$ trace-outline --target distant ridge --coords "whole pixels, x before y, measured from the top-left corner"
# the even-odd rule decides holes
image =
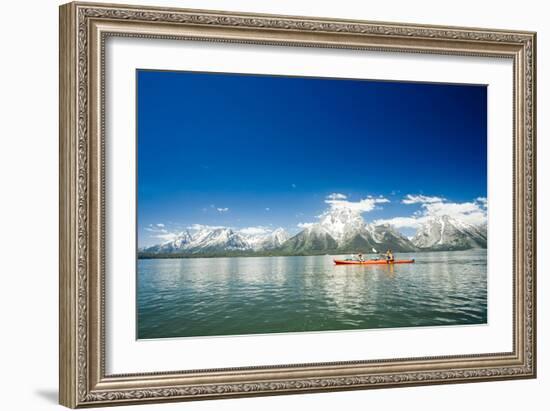
[[[363,252],[361,253],[383,252],[391,248],[394,252],[439,251],[464,250],[487,247],[487,225],[476,226],[468,224],[446,215],[431,218],[422,225],[412,239],[406,237],[390,224],[369,224],[364,221],[359,212],[345,208],[334,208],[322,215],[318,223],[310,224],[299,233],[291,237],[282,227],[275,230],[252,234],[224,227],[204,227],[193,234],[186,230],[178,234],[175,239],[139,250],[138,257],[143,258],[166,257],[211,257],[234,256],[289,255],[312,255]]]

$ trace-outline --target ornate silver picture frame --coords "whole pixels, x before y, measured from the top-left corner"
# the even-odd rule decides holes
[[[152,402],[176,401],[359,389],[532,378],[536,375],[536,34],[531,32],[373,22],[194,10],[84,3],[77,2],[60,6],[60,403],[70,408]],[[507,59],[513,62],[513,195],[513,250],[501,250],[513,254],[513,351],[482,354],[402,358],[280,365],[270,365],[270,358],[265,358],[265,366],[246,366],[217,369],[195,369],[110,375],[106,373],[105,312],[106,275],[105,184],[105,41],[113,37],[251,44],[268,47],[276,46],[326,48],[436,55],[470,56]]]

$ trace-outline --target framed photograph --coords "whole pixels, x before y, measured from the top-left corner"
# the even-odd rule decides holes
[[[70,3],[60,7],[60,404],[75,407],[483,381],[536,377],[536,360],[535,33],[512,31],[83,3]]]

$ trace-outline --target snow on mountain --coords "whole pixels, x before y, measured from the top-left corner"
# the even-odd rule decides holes
[[[447,215],[431,217],[419,228],[415,236],[409,238],[400,233],[395,227],[389,224],[367,224],[363,219],[360,211],[339,207],[329,209],[322,215],[317,223],[309,224],[302,231],[290,238],[287,232],[282,227],[275,230],[264,227],[251,227],[239,230],[226,227],[201,227],[192,234],[188,231],[181,232],[173,240],[144,249],[143,253],[166,254],[175,253],[190,254],[236,252],[256,252],[269,250],[284,254],[297,254],[339,252],[358,252],[369,253],[374,251],[381,252],[391,249],[396,252],[407,252],[421,250],[463,250],[473,248],[487,248],[487,225],[474,226]]]
[[[373,247],[379,251],[384,251],[388,249],[398,252],[416,251],[416,247],[409,238],[402,234],[392,225],[385,223],[383,224],[368,224],[366,228],[377,247]]]
[[[278,228],[263,238],[260,242],[259,249],[270,250],[278,248],[290,238],[289,234],[282,228]]]
[[[338,246],[337,242],[323,226],[319,224],[315,224],[306,228],[302,231],[288,240],[282,245],[281,250],[284,252],[292,254],[295,253],[302,253],[335,250]]]
[[[461,250],[475,248],[487,248],[487,230],[486,225],[476,226],[458,220],[447,215],[431,218],[420,227],[412,240],[413,244],[420,249],[441,250]]]
[[[188,245],[184,247],[184,250],[206,252],[230,251],[243,250],[248,250],[250,247],[245,237],[230,228],[213,228],[215,229],[204,228],[192,237],[192,241]]]
[[[318,224],[335,240],[339,243],[343,242],[347,239],[351,238],[355,235],[364,227],[365,223],[361,216],[360,212],[346,208],[334,208],[322,215]]]
[[[152,246],[144,249],[143,252],[156,254],[169,253],[192,253],[190,254],[225,252],[228,251],[247,251],[270,250],[280,247],[289,237],[285,230],[281,228],[274,230],[260,229],[254,230],[250,229],[236,230],[226,227],[210,227],[206,226],[197,230],[194,234],[190,234],[188,230],[181,233],[174,239],[161,244]]]
[[[185,248],[191,243],[192,239],[191,234],[186,230],[178,234],[176,238],[154,246],[146,248],[142,251],[153,253],[173,253]]]
[[[272,231],[270,229],[262,228],[249,228],[238,231],[244,237],[248,243],[250,249],[257,251],[262,250],[271,250],[280,247],[289,237],[288,233],[282,228],[278,228]]]
[[[283,246],[284,251],[291,253],[302,253],[310,251],[372,252],[373,248],[380,252],[389,248],[395,251],[403,252],[417,250],[410,240],[397,231],[390,224],[374,225],[365,223],[360,211],[343,208],[333,208],[321,216],[318,223],[312,224],[286,242]]]

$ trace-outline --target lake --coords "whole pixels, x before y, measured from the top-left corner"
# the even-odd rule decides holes
[[[141,339],[176,337],[232,335],[266,333],[367,329],[378,328],[476,324],[487,323],[487,272],[486,249],[446,252],[398,253],[397,259],[416,258],[415,264],[371,266],[335,266],[331,256],[251,257],[167,259],[139,259],[137,266],[137,336]]]

